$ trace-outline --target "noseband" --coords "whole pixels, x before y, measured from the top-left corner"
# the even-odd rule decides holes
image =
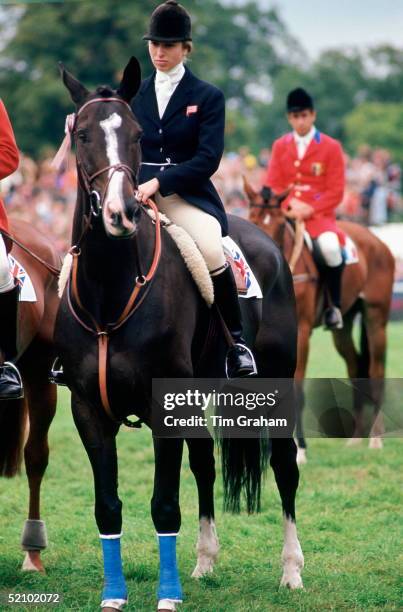
[[[93,104],[103,102],[118,102],[125,105],[131,111],[129,104],[120,98],[116,97],[110,97],[106,98],[95,98],[87,102],[79,109],[77,113],[69,116],[68,121],[68,128],[74,139],[76,146],[76,159],[77,163],[78,179],[82,188],[87,193],[90,202],[91,214],[96,217],[101,213],[110,182],[115,172],[124,171],[135,192],[137,186],[137,176],[131,167],[123,163],[109,165],[104,167],[90,175],[86,170],[78,151],[77,142],[77,122],[78,118],[85,108]],[[97,191],[92,188],[92,183],[96,178],[104,173],[111,171],[104,189],[101,195]]]

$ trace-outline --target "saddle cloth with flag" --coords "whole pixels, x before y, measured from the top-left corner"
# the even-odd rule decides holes
[[[246,298],[256,297],[260,299],[263,297],[261,289],[255,275],[249,265],[241,249],[230,236],[226,236],[222,240],[225,255],[228,262],[231,266],[236,281],[239,297]]]
[[[37,300],[36,293],[31,279],[29,275],[23,266],[10,254],[8,256],[10,268],[11,273],[20,286],[20,290],[19,301],[30,302],[36,302]]]

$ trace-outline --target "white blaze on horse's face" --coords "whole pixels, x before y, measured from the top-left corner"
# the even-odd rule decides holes
[[[135,228],[134,224],[126,218],[123,193],[123,179],[125,175],[123,171],[114,171],[113,168],[109,170],[108,177],[109,183],[103,206],[103,218],[106,229],[112,235],[118,237],[133,232]],[[105,135],[106,145],[106,149],[109,165],[113,166],[121,163],[119,156],[118,145],[118,140],[116,130],[122,125],[122,117],[115,112],[106,119],[100,121],[100,125]]]
[[[263,223],[265,225],[269,225],[269,223],[270,225],[271,215],[267,213],[264,218]]]

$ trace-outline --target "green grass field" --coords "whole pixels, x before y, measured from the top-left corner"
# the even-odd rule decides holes
[[[221,513],[222,495],[220,475],[216,490],[217,524],[222,547],[214,576],[196,582],[189,577],[195,563],[195,544],[197,532],[197,511],[196,488],[186,460],[183,467],[181,492],[182,526],[178,549],[179,563],[186,600],[181,609],[185,612],[204,612],[360,610],[401,610],[403,606],[399,582],[402,566],[402,440],[387,439],[383,451],[369,451],[365,442],[361,447],[346,448],[343,440],[310,440],[309,463],[302,468],[297,504],[299,535],[305,556],[304,591],[278,590],[281,573],[282,523],[279,497],[270,471],[264,491],[262,514],[257,516],[225,516]],[[43,555],[47,575],[20,573],[22,553],[19,549],[20,534],[25,517],[28,496],[25,476],[0,483],[0,592],[60,592],[64,598],[57,610],[95,611],[99,607],[102,578],[101,552],[94,519],[92,477],[88,461],[71,419],[68,394],[62,391],[50,438],[51,451],[50,462],[43,486],[42,511],[49,532],[49,546]],[[143,612],[154,611],[157,576],[157,548],[149,508],[152,487],[153,457],[149,432],[143,429],[139,431],[122,431],[118,438],[120,462],[120,496],[124,504],[124,532],[123,545],[124,567],[129,589],[129,610]],[[334,353],[328,334],[316,332],[313,337],[309,376],[344,376],[343,364]],[[389,333],[388,376],[402,376],[403,324],[392,324]],[[0,610],[45,610],[49,607],[7,607],[3,600]]]

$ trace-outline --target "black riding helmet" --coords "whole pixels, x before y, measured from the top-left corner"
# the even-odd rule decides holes
[[[150,19],[149,32],[143,36],[143,40],[151,40],[157,42],[183,42],[192,40],[191,31],[191,21],[190,16],[183,6],[174,0],[168,0],[157,7],[152,14]]]

